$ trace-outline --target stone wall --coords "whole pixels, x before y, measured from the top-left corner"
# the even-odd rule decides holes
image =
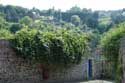
[[[37,82],[41,80],[42,80],[42,75],[40,74],[38,69],[37,66],[33,65],[32,67],[31,63],[27,62],[24,60],[16,56],[15,52],[10,48],[9,43],[7,40],[2,40],[1,38],[0,43],[0,83],[16,83],[20,82],[21,83],[21,81],[29,81],[30,79],[31,83],[37,81]]]
[[[72,67],[64,69],[66,68],[63,69],[63,70],[52,72],[50,74],[50,79],[48,80],[55,81],[61,81],[59,80],[68,81],[72,81],[76,80],[74,81],[79,80],[86,80],[87,78],[87,63],[84,61],[82,61],[79,65],[75,65]]]
[[[49,72],[50,74],[50,76],[48,80],[44,81],[42,75],[42,69],[37,65],[33,65],[33,64],[18,57],[16,55],[12,48],[10,48],[9,43],[7,40],[0,40],[0,80],[1,78],[0,83],[36,83],[58,81],[68,81],[79,80],[83,80],[87,79],[87,60],[82,61],[79,65],[76,65],[70,68],[66,68],[62,70],[58,71],[57,70]],[[51,68],[50,69],[51,71]]]
[[[122,83],[125,83],[125,37],[124,35],[122,39],[121,37],[121,41],[120,50],[121,52],[122,64],[123,76],[120,77],[123,77]]]

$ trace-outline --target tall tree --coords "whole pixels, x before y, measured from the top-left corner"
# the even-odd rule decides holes
[[[19,23],[22,24],[29,26],[31,26],[33,21],[29,16],[27,16],[23,17],[22,19],[20,19]]]
[[[73,15],[71,18],[71,22],[76,26],[78,26],[80,23],[80,17],[77,15]]]

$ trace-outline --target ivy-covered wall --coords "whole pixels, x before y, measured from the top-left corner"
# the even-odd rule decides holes
[[[41,67],[42,64],[37,64],[29,61],[29,62],[17,56],[13,49],[10,46],[9,41],[5,40],[0,40],[0,80],[1,78],[0,82],[3,83],[9,82],[10,83],[18,83],[16,82],[23,83],[37,83],[55,81],[59,82],[60,81],[66,81],[83,80],[87,80],[87,75],[88,63],[87,59],[82,60],[81,63],[76,65],[76,64],[69,68],[70,67],[66,67],[58,69],[58,67],[54,66],[54,65],[48,68],[52,68],[46,71],[49,73],[49,78],[45,80],[43,78],[43,71]],[[93,64],[93,72],[98,71],[96,67],[94,66],[98,64]],[[96,72],[96,74],[99,73],[101,72]],[[93,77],[96,78],[96,76]]]
[[[9,42],[6,40],[0,40],[0,77],[1,81],[5,83],[7,82],[11,83],[15,83],[19,82],[24,83],[31,82],[29,83],[34,83],[38,82],[37,83],[45,81],[43,79],[43,74],[41,69],[39,65],[40,64],[34,64],[33,66],[33,63],[26,61],[21,58],[16,55],[12,48],[10,48]],[[71,80],[69,81],[75,80],[79,80],[86,79],[87,75],[87,62],[86,64],[83,60],[82,63],[78,65],[76,65],[70,68],[64,68],[63,70],[59,69],[61,70],[57,70],[53,71],[55,70],[49,72],[50,74],[49,79],[46,81],[52,81]]]

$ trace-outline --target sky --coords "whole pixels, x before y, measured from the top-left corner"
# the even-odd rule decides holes
[[[91,8],[93,10],[114,10],[121,9],[125,8],[125,0],[0,0],[0,4],[7,5],[11,5],[20,6],[31,9],[32,8],[34,7],[42,10],[45,9],[53,8],[54,7],[56,9],[61,9],[63,11],[70,9],[72,7],[77,5],[77,6],[81,8],[85,8],[89,9]]]

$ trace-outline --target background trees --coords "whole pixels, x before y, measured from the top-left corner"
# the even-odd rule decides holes
[[[17,23],[11,23],[9,29],[9,30],[11,33],[15,33],[20,30],[23,26],[21,24]]]
[[[73,15],[71,18],[71,22],[76,26],[80,25],[80,21],[81,21],[79,16],[77,15]]]
[[[19,20],[19,23],[24,25],[31,26],[32,26],[32,24],[33,20],[28,16],[27,16],[23,17],[23,18]]]
[[[5,16],[6,21],[11,22],[17,22],[22,18],[26,16],[28,16],[34,20],[35,19],[40,16],[53,16],[55,21],[60,21],[60,20],[68,22],[71,22],[71,18],[73,15],[77,15],[81,20],[81,23],[84,24],[85,24],[85,23],[91,27],[94,27],[92,26],[96,27],[95,24],[93,26],[92,23],[96,23],[96,22],[98,18],[97,19],[98,15],[97,12],[93,12],[89,9],[82,9],[76,6],[73,7],[69,10],[65,12],[61,12],[61,10],[55,10],[54,8],[47,10],[41,11],[38,9],[34,8],[30,10],[28,9],[17,6],[8,5],[6,6],[0,5],[0,12],[4,14]]]

